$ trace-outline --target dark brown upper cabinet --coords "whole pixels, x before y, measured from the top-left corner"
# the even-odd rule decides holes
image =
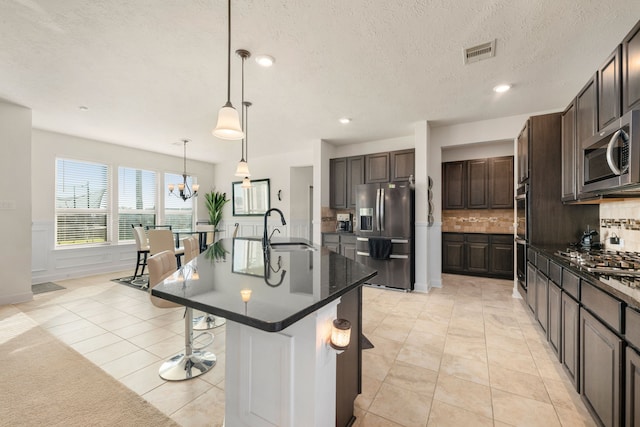
[[[561,123],[562,129],[562,201],[572,201],[577,199],[577,183],[576,179],[577,169],[576,154],[577,156],[576,139],[576,110],[575,105],[576,103],[575,98],[562,114],[562,119]]]
[[[466,209],[466,161],[456,161],[454,162],[447,162],[442,164],[443,209],[447,210],[456,209]]]
[[[347,189],[346,185],[347,179],[347,158],[338,158],[334,159],[330,159],[330,208],[341,208],[343,209],[347,207]]]
[[[622,42],[621,48],[622,54],[622,105],[623,114],[631,110],[640,108],[640,23],[639,21]]]
[[[598,103],[598,130],[602,130],[608,125],[620,118],[621,104],[621,72],[620,68],[621,58],[621,48],[619,45],[605,61],[598,71],[597,75],[598,95],[597,99]]]
[[[398,182],[409,181],[411,177],[415,175],[415,150],[412,149],[396,151],[390,153],[390,162],[391,182]]]
[[[347,180],[346,184],[347,198],[347,208],[355,208],[356,204],[356,195],[355,190],[356,186],[364,183],[365,171],[365,160],[364,156],[355,156],[347,158]]]
[[[498,158],[478,159],[464,161],[446,162],[442,164],[443,194],[443,209],[447,210],[456,209],[508,209],[513,208],[513,156],[497,157]]]
[[[522,184],[528,181],[529,175],[529,122],[527,121],[524,127],[521,131],[517,138],[517,150],[518,172],[518,183]]]
[[[595,134],[597,127],[597,75],[594,75],[590,81],[586,84],[576,97],[576,138],[577,150],[579,151],[587,140]]]
[[[370,154],[365,156],[365,183],[384,183],[389,182],[390,174],[390,161],[389,163],[390,154],[387,152],[383,153]]]

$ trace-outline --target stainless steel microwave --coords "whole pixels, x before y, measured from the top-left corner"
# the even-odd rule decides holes
[[[586,193],[607,194],[628,191],[639,191],[636,187],[640,186],[640,110],[632,110],[585,142],[582,147],[582,169],[581,192]]]

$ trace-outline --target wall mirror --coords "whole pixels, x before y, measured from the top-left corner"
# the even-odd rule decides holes
[[[242,188],[242,181],[232,183],[233,216],[262,216],[270,207],[270,183],[269,179],[263,179],[259,180],[251,180],[251,188]]]

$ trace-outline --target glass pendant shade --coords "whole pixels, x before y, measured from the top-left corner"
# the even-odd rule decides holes
[[[350,340],[351,324],[348,320],[344,319],[336,319],[333,321],[330,342],[331,347],[337,350],[345,350],[349,346]]]
[[[229,103],[222,107],[219,112],[217,124],[215,129],[213,131],[213,135],[219,138],[227,140],[239,140],[244,138],[244,133],[241,127],[239,115],[236,109]]]
[[[235,176],[242,177],[251,177],[249,169],[248,164],[243,158],[238,164],[236,169]]]
[[[241,187],[242,188],[250,188],[252,187],[250,179],[247,177],[245,177],[242,182]]]

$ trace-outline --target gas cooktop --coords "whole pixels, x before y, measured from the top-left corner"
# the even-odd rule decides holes
[[[636,252],[630,252],[610,251],[602,249],[581,250],[569,248],[564,251],[560,250],[555,253],[574,264],[578,265],[588,272],[613,276],[640,277],[640,253]]]

